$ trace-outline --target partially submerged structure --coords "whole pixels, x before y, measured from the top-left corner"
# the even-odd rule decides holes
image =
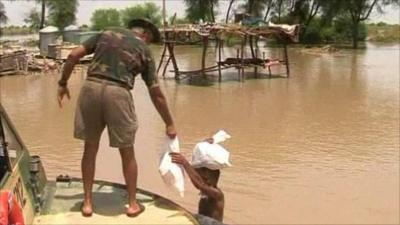
[[[162,75],[164,78],[167,67],[171,61],[172,63],[176,81],[187,77],[191,78],[199,75],[206,79],[209,72],[218,71],[218,81],[221,82],[222,78],[222,70],[232,68],[236,68],[238,72],[238,79],[243,82],[245,78],[244,71],[245,68],[254,68],[254,74],[257,78],[259,68],[268,70],[269,76],[271,76],[271,67],[281,65],[285,66],[286,70],[286,76],[290,77],[289,60],[287,50],[287,44],[294,42],[298,42],[299,32],[299,25],[277,25],[270,23],[268,25],[256,26],[246,26],[238,24],[216,24],[206,23],[208,24],[193,25],[195,24],[172,26],[164,28],[165,42],[164,47],[157,71],[158,73],[164,64]],[[177,37],[186,36],[190,38],[191,35],[197,35],[201,37],[203,47],[201,68],[196,70],[184,71],[179,70],[179,66],[175,55],[174,48]],[[264,53],[260,53],[257,43],[259,39],[275,38],[279,40],[283,47],[283,58],[267,58]],[[228,35],[233,35],[240,39],[241,46],[237,51],[236,57],[222,59],[222,50],[225,40]],[[210,40],[215,40],[217,49],[217,60],[215,65],[206,67],[206,55]],[[251,57],[245,57],[246,48],[247,42],[250,45]]]
[[[79,27],[75,25],[68,25],[62,32],[56,27],[52,26],[48,26],[40,30],[38,35],[39,41],[37,37],[28,40],[33,42],[28,44],[27,44],[26,40],[9,40],[1,41],[0,46],[0,76],[6,75],[29,74],[37,74],[37,72],[43,72],[47,73],[52,72],[60,72],[63,62],[65,61],[72,49],[76,48],[80,44],[92,36],[97,34],[100,32],[81,32]],[[89,55],[80,60],[81,63],[86,63],[91,61],[93,55]]]
[[[20,51],[15,51],[8,53],[0,54],[0,76],[3,75],[13,74],[18,73],[26,73],[28,68],[28,64],[27,55],[25,50],[18,50]]]
[[[77,25],[70,25],[65,27],[63,31],[59,31],[58,28],[51,26],[46,27],[39,31],[39,39],[40,55],[43,57],[59,60],[65,60],[72,49],[76,47],[83,42],[94,35],[100,33],[96,31],[86,32],[82,32]]]

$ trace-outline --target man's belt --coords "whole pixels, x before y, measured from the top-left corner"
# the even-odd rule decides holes
[[[101,83],[103,83],[105,80],[107,84],[113,85],[125,88],[125,89],[129,90],[132,88],[125,83],[119,80],[112,78],[96,74],[91,74],[87,76],[87,80],[96,82]]]

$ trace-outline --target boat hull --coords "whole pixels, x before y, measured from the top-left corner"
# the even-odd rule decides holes
[[[68,182],[49,182],[45,190],[45,201],[43,205],[41,213],[35,217],[33,224],[199,224],[191,213],[175,203],[159,195],[140,189],[137,192],[137,200],[146,207],[145,211],[137,217],[133,218],[126,216],[127,193],[124,185],[120,184],[103,181],[96,181],[93,187],[94,212],[91,218],[83,217],[80,210],[83,198],[83,185],[81,179],[72,179]]]

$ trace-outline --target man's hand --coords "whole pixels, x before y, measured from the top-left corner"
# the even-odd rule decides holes
[[[170,139],[174,139],[176,137],[177,133],[174,125],[170,125],[166,126],[166,134]]]
[[[189,164],[189,163],[183,155],[179,153],[169,153],[169,154],[171,157],[173,163],[179,164],[185,167],[190,165]]]
[[[66,95],[69,100],[70,98],[70,93],[68,88],[66,85],[65,87],[59,86],[58,89],[57,97],[60,109],[61,107],[62,109],[62,101],[65,95]]]

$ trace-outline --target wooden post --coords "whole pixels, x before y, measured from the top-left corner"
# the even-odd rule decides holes
[[[254,68],[255,78],[258,78],[258,68],[256,65]],[[254,58],[258,59],[258,50],[256,47],[255,52],[256,57]]]
[[[270,79],[272,77],[271,68],[272,67],[268,66],[269,76]]]
[[[222,79],[221,66],[221,54],[222,40],[218,39],[217,38],[218,42],[218,71],[219,75],[218,80],[220,83]]]
[[[258,49],[254,50],[253,40],[253,36],[250,36],[249,40],[250,46],[252,57],[254,59],[258,58],[257,57],[257,50]],[[257,66],[254,66],[254,74],[256,78],[258,77],[257,70]]]
[[[255,52],[253,46],[253,36],[251,36],[249,37],[249,41],[252,57],[253,58],[255,58]]]
[[[242,40],[241,51],[241,72],[240,81],[244,82],[244,75],[245,77],[244,70],[244,51],[247,40],[247,35],[245,35],[244,38],[243,42]]]
[[[165,29],[167,21],[166,20],[166,4],[165,0],[163,0],[162,4],[162,8],[163,24],[163,31],[165,35]]]
[[[272,75],[271,73],[271,69],[270,66],[266,66],[268,67],[269,77],[270,79]],[[262,53],[262,58],[265,63],[265,52]]]
[[[161,57],[159,61],[159,64],[157,70],[157,74],[158,74],[161,67],[164,61],[166,51],[167,47],[165,42],[164,44],[164,47],[162,52]],[[164,75],[163,73],[163,77],[165,77]]]
[[[176,59],[174,53],[174,49],[173,42],[169,42],[168,41],[167,46],[169,53],[170,57],[172,61],[175,74],[175,80],[179,80],[180,79],[179,74],[179,69],[177,65]]]
[[[19,67],[21,67],[19,62],[18,57],[16,54],[14,60],[15,67],[15,71],[18,72],[22,69]]]
[[[202,62],[202,69],[201,67],[202,71],[202,74],[204,79],[206,79],[205,65],[206,56],[208,44],[208,38],[210,37],[206,36],[202,36],[203,44]]]
[[[165,74],[168,66],[171,60],[171,59],[170,55],[167,60],[163,69],[162,77],[165,78]]]
[[[240,81],[240,77],[241,67],[240,66],[237,66],[238,72],[238,78]],[[238,60],[240,57],[240,51],[241,50],[237,49],[237,55],[236,56]]]
[[[28,57],[25,57],[25,66],[24,64],[25,68],[24,66],[25,71],[24,72],[26,76],[28,73],[29,62]],[[60,72],[59,69],[57,72],[59,73]],[[56,68],[58,69],[58,67]]]
[[[157,74],[158,74],[161,67],[164,61],[166,55],[165,54],[167,50],[167,48],[169,53],[168,45],[169,37],[169,33],[165,32],[164,33],[164,47],[160,60],[159,65],[157,69]],[[162,76],[165,80],[165,76],[166,70],[170,62],[171,58],[170,54],[169,56],[168,54],[168,58],[165,62],[164,68],[163,69]]]
[[[285,39],[284,46],[284,52],[285,62],[287,74],[288,79],[290,76],[289,62],[287,49],[287,43]]]

